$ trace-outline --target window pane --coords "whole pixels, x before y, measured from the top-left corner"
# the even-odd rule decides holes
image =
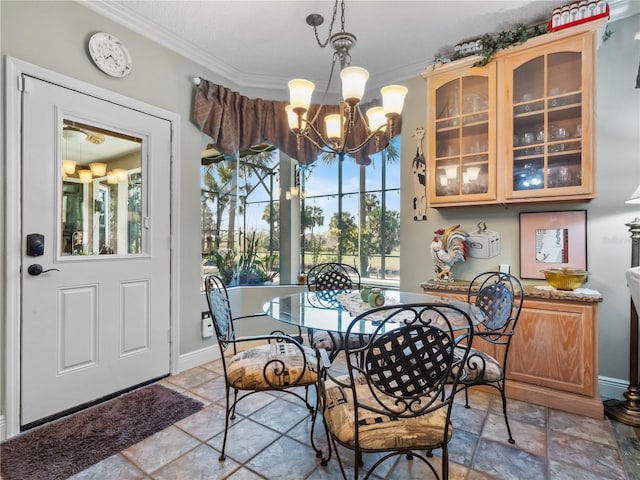
[[[279,153],[270,145],[259,145],[241,152],[239,158],[233,159],[220,154],[202,159],[201,174],[201,211],[203,274],[215,273],[221,276],[228,285],[257,284],[275,280],[279,270],[279,196],[280,188],[279,165]]]
[[[301,272],[306,272],[315,264],[338,260],[337,249],[337,244],[334,237],[329,235],[331,217],[337,214],[338,204],[338,200],[337,195],[305,196],[304,209],[305,213],[303,225],[303,246],[304,260],[300,268]],[[312,174],[309,182],[314,178]]]
[[[65,119],[63,123],[61,162],[62,181],[61,200],[60,254],[64,256],[118,254],[141,254],[144,250],[142,230],[144,196],[142,166],[142,139]]]
[[[399,283],[399,190],[400,178],[398,140],[394,139],[390,148],[373,156],[372,163],[364,168],[347,158],[341,163],[336,160],[330,163],[319,161],[313,165],[307,184],[306,206],[313,205],[319,209],[326,219],[328,228],[314,231],[313,255],[308,251],[312,248],[309,230],[305,231],[305,242],[304,265],[307,270],[311,265],[325,261],[337,261],[354,265],[360,272],[364,281],[385,282],[395,284]],[[338,178],[342,178],[341,190],[338,182]]]

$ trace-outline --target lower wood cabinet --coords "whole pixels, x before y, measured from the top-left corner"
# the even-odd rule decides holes
[[[602,299],[598,296],[577,295],[570,292],[551,292],[525,286],[525,300],[515,335],[511,344],[507,367],[507,397],[599,419],[604,418],[603,404],[598,390],[598,304]],[[464,282],[456,282],[451,285],[428,282],[420,285],[426,293],[461,299],[466,299]],[[494,356],[501,357],[493,345],[480,341],[476,347]],[[486,390],[495,393],[493,389]]]

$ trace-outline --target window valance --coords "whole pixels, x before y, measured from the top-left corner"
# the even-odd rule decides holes
[[[201,78],[200,84],[196,86],[191,120],[206,134],[211,137],[213,147],[225,155],[234,156],[241,150],[260,143],[269,143],[274,145],[286,154],[304,164],[313,163],[321,152],[307,140],[302,140],[298,149],[295,135],[289,128],[285,108],[286,102],[260,99],[252,99]],[[378,151],[373,141],[354,156],[357,163],[366,165],[370,163],[369,155],[385,148],[390,140],[386,133],[381,136]],[[323,116],[340,111],[337,105],[327,106],[312,105],[308,116],[313,119],[317,109],[321,109],[316,124],[324,125]],[[366,139],[367,131],[361,123],[356,123],[350,143],[357,144]],[[401,118],[394,123],[394,136],[401,132]]]

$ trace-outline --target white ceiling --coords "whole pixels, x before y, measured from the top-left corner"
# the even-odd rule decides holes
[[[321,41],[326,41],[334,1],[267,1],[232,0],[188,1],[111,1],[83,1],[86,6],[179,53],[241,86],[284,89],[289,79],[298,77],[315,81],[318,91],[323,91],[327,81],[333,52],[330,46],[323,49],[318,46],[312,28],[304,21],[310,13],[320,13],[326,21],[318,28]],[[376,88],[417,76],[430,64],[438,53],[449,54],[457,43],[478,38],[486,33],[497,33],[520,24],[532,25],[549,19],[554,7],[563,5],[563,1],[535,0],[432,0],[392,1],[348,0],[345,4],[345,30],[357,36],[358,42],[352,52],[352,64],[367,68],[371,74],[368,89]],[[609,2],[613,18],[621,18],[640,6],[640,1],[614,0]],[[333,32],[340,31],[340,6]]]

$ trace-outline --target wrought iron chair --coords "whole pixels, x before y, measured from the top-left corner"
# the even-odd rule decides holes
[[[225,428],[220,460],[225,460],[225,451],[230,420],[235,419],[235,408],[239,401],[257,392],[270,391],[283,391],[302,400],[315,420],[315,408],[310,404],[308,388],[317,383],[317,363],[315,351],[306,346],[301,345],[296,339],[281,332],[255,336],[237,337],[234,324],[238,320],[257,316],[232,317],[228,293],[223,280],[215,275],[208,275],[205,279],[205,288],[208,305],[212,318],[220,350],[225,379],[226,397],[226,409]],[[304,387],[304,396],[298,393],[294,387]],[[255,343],[260,341],[269,342],[262,345],[254,346],[247,342]],[[321,456],[320,450],[316,449],[317,455]],[[242,351],[243,343],[247,348]]]
[[[510,344],[513,337],[523,303],[524,294],[521,282],[513,275],[501,272],[485,272],[475,277],[470,283],[467,296],[469,302],[480,308],[484,314],[484,320],[475,326],[473,334],[473,344],[463,370],[457,389],[465,389],[465,407],[469,409],[468,388],[480,385],[488,385],[498,390],[501,396],[503,412],[507,430],[509,443],[515,444],[508,421],[505,391],[505,374]],[[470,343],[464,334],[458,339],[459,343]]]
[[[322,290],[340,290],[359,289],[361,281],[360,274],[356,268],[347,264],[332,262],[317,264],[310,269],[307,275],[307,286],[309,289]]]
[[[307,276],[307,285],[308,289],[318,292],[359,289],[361,286],[361,278],[359,272],[355,267],[345,264],[334,262],[318,264],[310,269]],[[327,350],[330,360],[334,360],[337,355],[344,349],[344,337],[341,333],[322,330],[316,330],[308,329],[308,334],[309,344],[313,347]]]
[[[451,411],[458,378],[469,347],[456,344],[454,324],[458,329],[461,324],[470,329],[469,339],[473,337],[472,320],[463,310],[449,304],[422,303],[384,306],[363,313],[353,320],[346,333],[347,338],[365,331],[369,332],[367,343],[354,349],[348,340],[345,347],[348,374],[337,377],[326,364],[327,360],[319,364],[319,400],[330,445],[329,456],[323,459],[323,465],[330,459],[331,452],[335,451],[343,477],[348,478],[337,445],[348,448],[354,452],[354,472],[352,478],[359,478],[364,453],[385,453],[366,471],[365,480],[386,460],[403,454],[409,461],[417,457],[428,466],[436,478],[448,479],[448,444],[453,434]],[[431,451],[442,448],[441,467],[442,477],[438,476]]]

